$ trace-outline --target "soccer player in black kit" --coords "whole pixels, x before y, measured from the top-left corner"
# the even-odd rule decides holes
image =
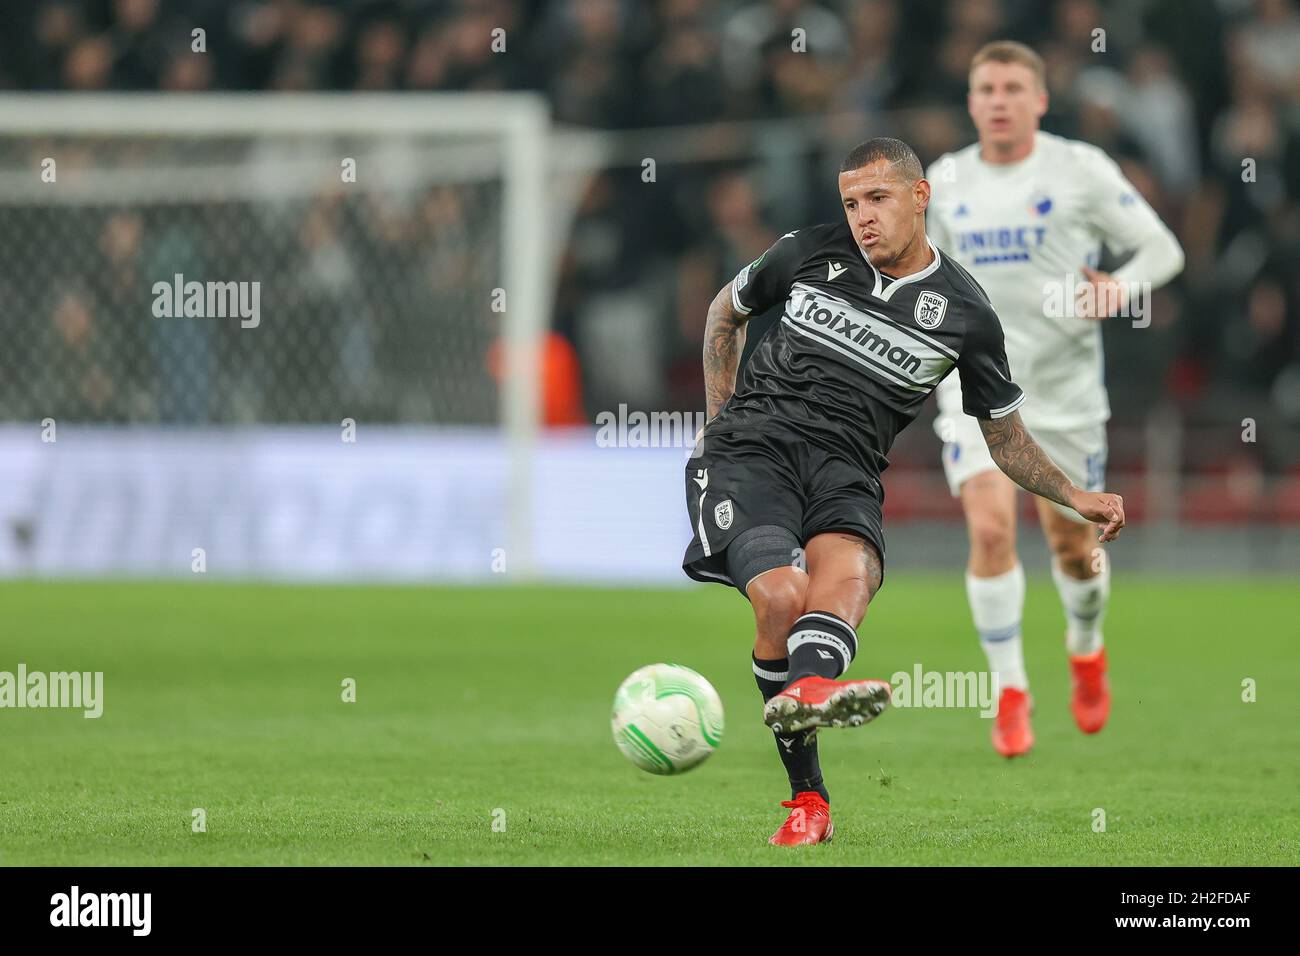
[[[1076,488],[1027,433],[1016,410],[1025,396],[1010,378],[999,321],[984,292],[963,269],[926,239],[924,215],[932,193],[915,152],[898,139],[874,138],[855,147],[843,161],[837,182],[846,219],[787,233],[718,292],[708,311],[704,350],[708,421],[686,470],[686,496],[694,535],[682,567],[694,579],[734,585],[750,600],[757,625],[752,666],[791,786],[790,816],[769,842],[780,846],[829,842],[834,832],[817,753],[817,728],[863,725],[889,704],[890,686],[883,680],[838,681],[858,652],[857,628],[884,577],[881,474],[896,434],[915,418],[929,393],[954,368],[960,377],[966,413],[978,419],[994,461],[1016,483],[1101,525],[1100,540],[1113,540],[1124,525],[1123,500],[1115,494]],[[784,303],[782,318],[757,346],[738,381],[747,317]]]

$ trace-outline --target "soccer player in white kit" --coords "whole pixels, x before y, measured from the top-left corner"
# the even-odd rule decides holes
[[[968,107],[980,141],[939,158],[927,172],[934,189],[926,226],[939,248],[959,261],[986,290],[1002,322],[1011,372],[1026,394],[1019,411],[1031,434],[1074,483],[1091,492],[1103,488],[1110,408],[1105,387],[1100,318],[1141,313],[1149,303],[1143,295],[1179,273],[1185,260],[1177,240],[1107,155],[1094,146],[1039,131],[1048,104],[1043,60],[1019,42],[998,41],[984,46],[972,60]],[[934,427],[944,441],[943,466],[953,495],[961,497],[971,543],[966,585],[974,623],[1001,691],[992,737],[995,750],[1008,758],[1032,748],[1031,705],[1020,631],[1026,583],[1016,549],[1016,487],[992,462],[977,421],[963,413],[960,381],[951,375],[937,389],[939,413]],[[1103,728],[1111,706],[1102,628],[1109,590],[1109,565],[1091,527],[1059,506],[1037,499],[1038,514],[1052,553],[1052,574],[1065,611],[1074,719],[1085,734]],[[1096,270],[1103,244],[1118,253],[1134,253],[1113,275]]]

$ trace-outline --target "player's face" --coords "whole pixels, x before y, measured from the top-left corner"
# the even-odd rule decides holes
[[[910,183],[896,171],[892,163],[882,159],[859,168],[839,174],[839,189],[847,221],[856,241],[876,268],[886,268],[899,259],[915,242],[929,197],[929,184],[923,179]]]
[[[1047,107],[1047,92],[1040,87],[1033,71],[1023,64],[990,62],[981,63],[971,74],[968,98],[968,109],[982,143],[996,147],[1011,148],[1022,145],[1033,136]]]

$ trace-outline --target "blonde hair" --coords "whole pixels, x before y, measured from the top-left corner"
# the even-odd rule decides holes
[[[1027,45],[1012,40],[1000,40],[987,43],[978,50],[971,61],[970,70],[972,74],[977,67],[987,62],[1012,63],[1026,66],[1034,75],[1041,90],[1046,88],[1046,72],[1044,62],[1040,55]]]

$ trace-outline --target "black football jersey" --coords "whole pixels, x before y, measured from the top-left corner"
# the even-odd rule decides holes
[[[886,456],[898,432],[916,417],[929,393],[955,368],[960,377],[965,413],[981,419],[995,419],[1015,411],[1025,395],[1010,379],[1001,326],[986,294],[960,265],[931,244],[935,260],[919,273],[892,279],[876,270],[856,242],[846,221],[818,225],[786,234],[737,275],[732,285],[733,305],[742,315],[757,314],[784,303],[783,315],[756,347],[738,378],[736,390],[706,429],[706,434],[760,429],[774,420],[826,449],[839,450],[874,474],[887,467]]]

